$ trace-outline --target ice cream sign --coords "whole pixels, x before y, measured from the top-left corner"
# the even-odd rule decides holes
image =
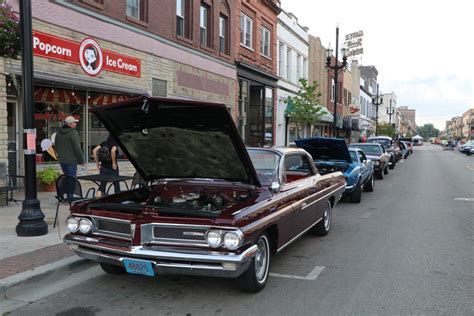
[[[90,76],[96,76],[103,70],[136,77],[141,77],[141,70],[140,59],[135,58],[102,49],[94,38],[86,38],[79,42],[72,41],[36,31],[33,31],[33,51],[34,55],[80,65],[83,71]]]

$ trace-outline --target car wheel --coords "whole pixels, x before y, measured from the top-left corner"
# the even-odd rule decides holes
[[[350,196],[350,199],[351,203],[360,203],[361,201],[362,190],[360,180],[359,181],[356,185],[356,186],[352,192]]]
[[[326,236],[329,232],[331,227],[332,217],[332,209],[330,201],[327,201],[327,205],[325,210],[324,211],[323,215],[322,220],[318,222],[315,226],[311,228],[311,234],[319,236]]]
[[[384,176],[384,173],[382,169],[380,169],[377,171],[377,175],[378,179],[383,180]]]
[[[259,238],[257,244],[257,251],[251,262],[249,268],[240,276],[238,280],[241,288],[245,291],[252,293],[256,293],[263,289],[267,282],[269,270],[270,262],[270,253],[271,255],[269,239],[267,234],[262,234]]]
[[[365,192],[373,192],[374,188],[375,181],[374,180],[374,176],[372,175],[366,183],[363,188]]]
[[[389,166],[390,169],[394,169],[395,167],[395,162],[396,164],[394,157],[391,161],[392,164],[390,165]]]
[[[389,169],[387,165],[384,169],[383,173],[386,175],[389,173]]]
[[[124,267],[114,265],[100,262],[99,264],[103,271],[109,274],[115,275],[119,275],[126,274],[126,271]]]
[[[471,156],[473,154],[469,152],[465,153],[468,155],[466,156]]]

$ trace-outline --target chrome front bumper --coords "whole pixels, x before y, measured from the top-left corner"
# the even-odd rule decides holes
[[[177,274],[192,275],[211,276],[233,278],[237,277],[247,270],[257,250],[257,246],[253,245],[241,253],[227,253],[205,250],[184,250],[176,248],[170,249],[143,246],[121,247],[110,246],[101,242],[98,238],[79,236],[68,234],[63,239],[78,256],[101,263],[105,263],[123,267],[123,263],[124,259],[135,259],[151,261],[155,274]]]

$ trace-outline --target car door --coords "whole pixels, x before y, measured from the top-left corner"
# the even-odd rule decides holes
[[[357,151],[359,159],[359,160],[361,163],[361,175],[362,183],[365,183],[370,175],[370,168],[368,167],[368,163],[367,159],[365,155],[362,151]]]
[[[318,194],[317,181],[319,176],[314,168],[308,155],[302,154],[285,155],[284,168],[284,173],[283,178],[285,182],[285,190],[291,191],[293,199],[294,214],[292,235],[297,236],[298,234],[314,224],[321,216],[318,211],[322,208],[318,205]]]

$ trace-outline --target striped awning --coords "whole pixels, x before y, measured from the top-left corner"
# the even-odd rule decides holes
[[[110,104],[122,101],[124,101],[130,98],[131,97],[127,95],[113,94],[103,93],[99,93],[94,95],[89,99],[89,105],[99,106],[104,105]]]
[[[72,104],[85,104],[85,100],[82,97],[82,93],[75,93],[74,90],[69,90],[65,89],[42,87],[35,88],[34,97],[35,102],[50,102]]]
[[[352,130],[355,131],[360,131],[360,129],[359,118],[352,118]]]
[[[352,117],[348,116],[344,116],[343,119],[343,128],[346,130],[350,131],[352,128]]]

